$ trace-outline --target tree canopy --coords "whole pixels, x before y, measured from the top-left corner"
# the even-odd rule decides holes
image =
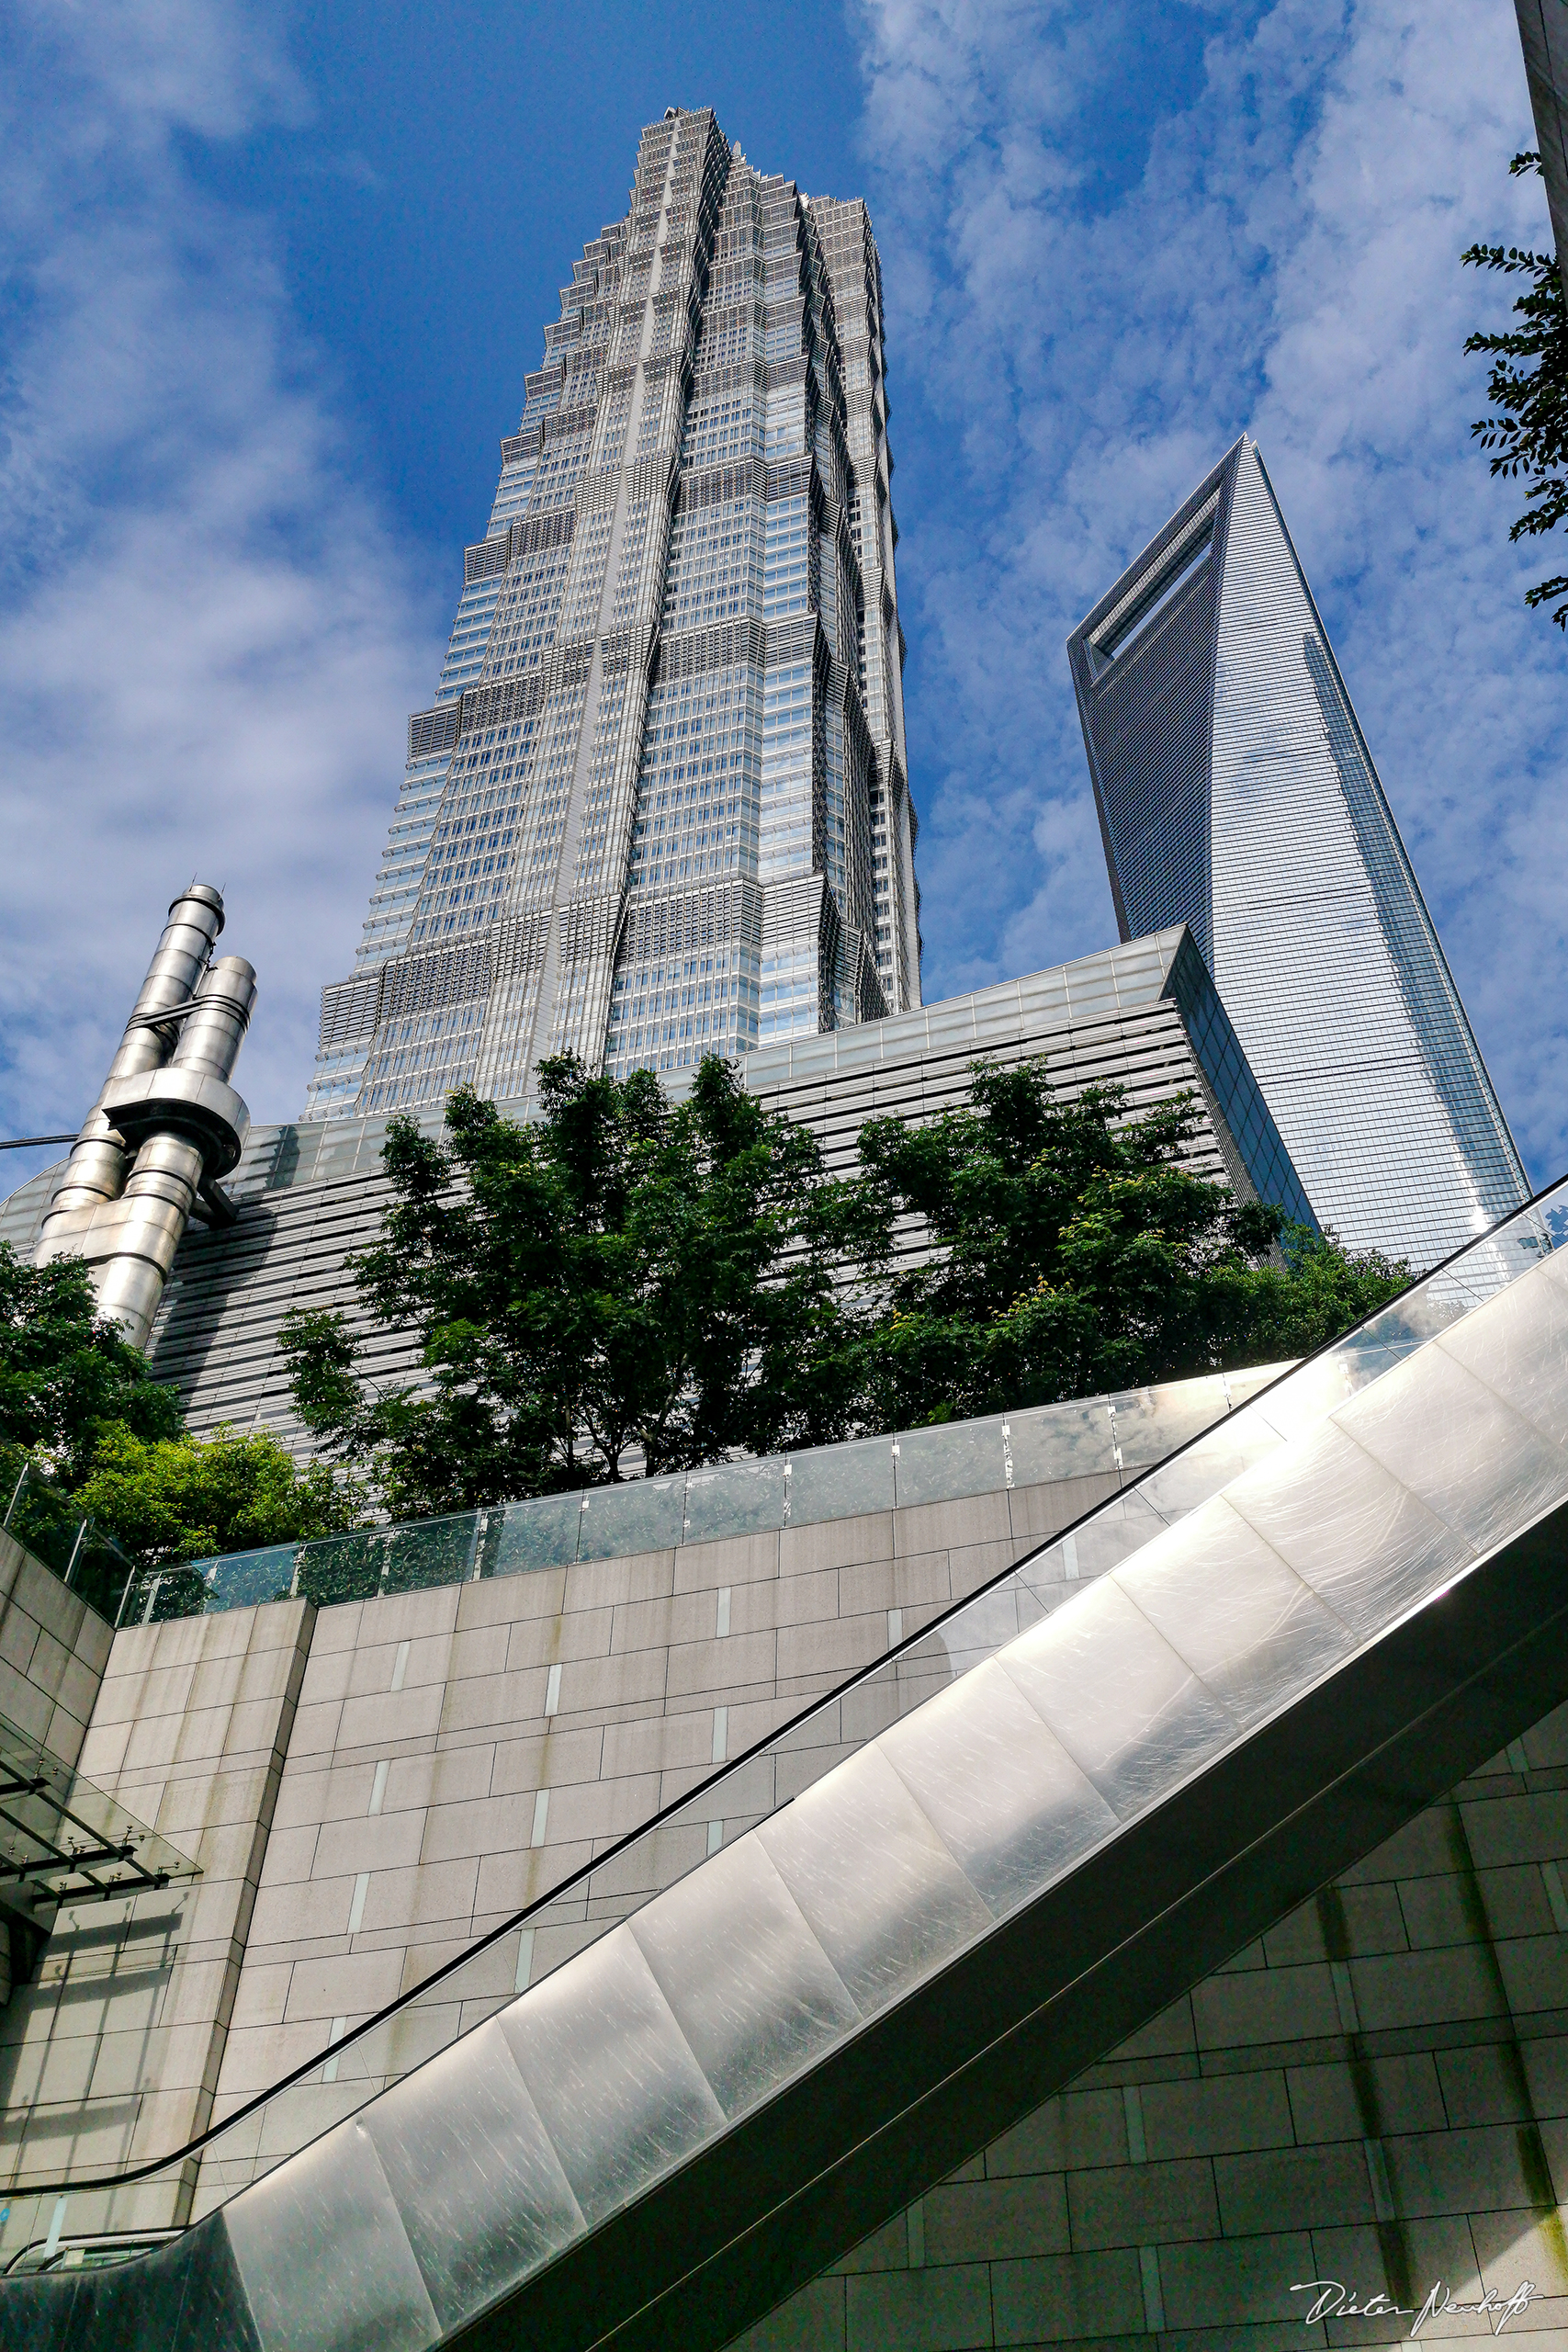
[[[149,1441],[120,1425],[101,1432],[87,1476],[74,1490],[73,1505],[111,1530],[122,1549],[141,1566],[156,1571],[196,1559],[334,1532],[355,1522],[357,1496],[322,1463],[299,1465],[271,1432],[220,1429],[205,1442],[185,1434]]]
[[[423,1376],[378,1392],[360,1377],[351,1328],[340,1314],[296,1315],[284,1330],[298,1408],[326,1454],[369,1478],[387,1510],[412,1516],[761,1453],[1292,1356],[1316,1345],[1404,1286],[1409,1270],[1287,1224],[1279,1210],[1235,1199],[1190,1165],[1201,1112],[1186,1095],[1134,1117],[1120,1088],[1057,1100],[1043,1060],[1010,1069],[977,1062],[966,1106],[919,1128],[884,1118],[862,1127],[858,1172],[830,1178],[816,1138],[747,1095],[730,1064],[700,1064],[686,1100],[672,1106],[651,1073],[595,1079],[568,1058],[543,1069],[539,1120],[519,1125],[469,1093],[450,1099],[442,1142],[394,1121],[384,1151],[394,1194],[378,1245],[357,1262],[361,1298],[376,1322],[419,1337]]]
[[[875,1119],[861,1129],[862,1183],[876,1205],[865,1221],[890,1237],[905,1220],[919,1219],[932,1249],[923,1261],[889,1272],[866,1349],[865,1411],[872,1425],[889,1428],[1036,1404],[1302,1354],[1405,1286],[1410,1270],[1376,1256],[1351,1258],[1332,1238],[1288,1223],[1280,1209],[1236,1198],[1188,1164],[1201,1122],[1195,1098],[1179,1094],[1134,1117],[1122,1087],[1092,1087],[1071,1102],[1055,1099],[1043,1060],[1009,1069],[981,1061],[972,1069],[969,1103],[924,1126]]]
[[[352,1339],[341,1316],[295,1315],[285,1328],[297,1405],[307,1426],[336,1460],[371,1469],[386,1506],[400,1513],[430,1512],[621,1477],[629,1454],[654,1474],[727,1455],[826,1442],[853,1420],[853,1319],[838,1280],[854,1260],[856,1197],[825,1176],[816,1136],[761,1107],[723,1059],[705,1059],[679,1105],[646,1070],[617,1083],[566,1057],[540,1066],[541,1119],[528,1125],[510,1121],[469,1091],[450,1098],[442,1143],[403,1120],[390,1124],[383,1159],[395,1193],[379,1244],[358,1261],[360,1293],[379,1323],[419,1333],[425,1378],[415,1387],[375,1394],[355,1376]]]
[[[1522,324],[1504,333],[1473,333],[1463,346],[1467,354],[1485,353],[1493,359],[1486,395],[1493,413],[1472,424],[1471,434],[1491,451],[1490,473],[1526,481],[1526,507],[1510,527],[1510,541],[1552,533],[1568,516],[1568,318],[1556,254],[1477,243],[1461,255],[1463,264],[1523,277],[1529,281],[1512,307]],[[1568,572],[1547,577],[1527,591],[1526,604],[1532,608],[1559,600],[1551,617],[1568,630]],[[1526,151],[1510,160],[1512,175],[1542,169],[1539,153]]]

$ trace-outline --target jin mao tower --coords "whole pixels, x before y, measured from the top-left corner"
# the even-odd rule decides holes
[[[407,768],[352,976],[323,991],[321,1046],[305,1115],[373,1114],[434,1102],[463,1082],[497,1100],[527,1094],[538,1061],[571,1050],[591,1068],[665,1069],[898,1012],[920,1002],[914,820],[906,773],[879,258],[863,203],[806,198],[789,180],[760,174],[722,136],[710,110],[671,111],[642,135],[628,211],[584,246],[510,436],[485,537],[466,551],[464,585],[434,705],[410,719]]]

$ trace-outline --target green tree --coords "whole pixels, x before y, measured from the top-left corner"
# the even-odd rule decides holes
[[[389,1510],[412,1515],[621,1478],[631,1452],[656,1474],[726,1455],[823,1442],[846,1432],[853,1419],[859,1323],[839,1277],[854,1264],[861,1239],[854,1193],[825,1177],[816,1136],[762,1108],[718,1057],[699,1065],[687,1100],[671,1106],[653,1073],[592,1078],[568,1057],[540,1067],[541,1118],[520,1125],[468,1091],[450,1098],[441,1143],[402,1120],[389,1127],[383,1159],[395,1195],[378,1243],[356,1265],[361,1295],[380,1325],[419,1334],[423,1378],[408,1386],[377,1392],[358,1376],[355,1344],[341,1316],[295,1315],[284,1329],[298,1410],[333,1458],[366,1469]]]
[[[1552,533],[1568,516],[1568,317],[1557,257],[1526,249],[1475,243],[1461,257],[1463,264],[1525,277],[1529,282],[1512,307],[1522,324],[1506,333],[1473,333],[1463,346],[1467,354],[1484,353],[1493,360],[1486,393],[1493,413],[1472,424],[1471,434],[1491,450],[1490,473],[1526,481],[1526,508],[1510,527],[1510,541]],[[1526,604],[1533,608],[1561,598],[1551,616],[1560,628],[1568,628],[1568,573],[1549,576],[1527,591]],[[1511,175],[1542,169],[1539,153],[1526,151],[1510,160]]]
[[[243,1435],[223,1428],[207,1442],[182,1435],[150,1440],[120,1426],[101,1433],[89,1474],[74,1491],[74,1505],[112,1530],[122,1549],[141,1566],[156,1571],[198,1558],[334,1532],[356,1522],[358,1497],[322,1463],[299,1466],[274,1436],[258,1430]]]
[[[886,1250],[879,1270],[884,1306],[864,1345],[864,1405],[871,1425],[885,1428],[963,1417],[1280,1359],[1316,1345],[1406,1285],[1409,1269],[1375,1256],[1357,1258],[1270,1206],[1241,1202],[1184,1164],[1201,1125],[1196,1099],[1181,1095],[1132,1118],[1122,1088],[1093,1087],[1070,1102],[1055,1100],[1043,1060],[1010,1069],[976,1063],[968,1105],[919,1128],[884,1118],[861,1129],[864,1228],[891,1236],[918,1221],[932,1251],[926,1262],[899,1267]]]
[[[116,1326],[99,1318],[86,1265],[66,1257],[37,1268],[0,1242],[0,1476],[12,1486],[26,1457],[39,1461],[68,1489],[85,1479],[99,1439],[107,1429],[126,1430],[149,1442],[175,1437],[183,1425],[175,1393],[152,1379],[143,1355],[128,1344]]]
[[[418,1334],[423,1363],[419,1380],[378,1392],[361,1376],[355,1337],[341,1315],[294,1316],[284,1331],[298,1409],[328,1454],[368,1476],[388,1510],[409,1517],[620,1478],[634,1450],[649,1473],[1272,1360],[1305,1352],[1405,1286],[1409,1270],[1375,1256],[1361,1258],[1195,1173],[1188,1163],[1202,1120],[1186,1095],[1134,1118],[1118,1087],[1057,1101],[1043,1061],[1009,1070],[976,1062],[968,1106],[923,1127],[874,1119],[861,1130],[862,1173],[851,1182],[828,1179],[815,1136],[762,1108],[716,1058],[698,1068],[688,1100],[672,1107],[649,1072],[613,1082],[564,1059],[541,1071],[542,1117],[520,1126],[469,1093],[451,1098],[443,1142],[395,1121],[384,1149],[394,1194],[379,1241],[355,1268],[362,1298],[382,1328]]]
[[[175,1393],[153,1379],[146,1361],[98,1311],[85,1263],[66,1257],[36,1268],[0,1242],[0,1480],[8,1501],[25,1462],[43,1470],[55,1500],[39,1498],[12,1526],[24,1541],[41,1544],[62,1510],[99,1519],[137,1564],[156,1567],[218,1552],[316,1534],[354,1522],[358,1497],[324,1466],[299,1468],[271,1436],[235,1437],[228,1431],[207,1442],[186,1435]]]

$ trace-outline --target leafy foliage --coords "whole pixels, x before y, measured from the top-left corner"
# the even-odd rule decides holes
[[[156,1567],[221,1551],[323,1532],[354,1521],[358,1498],[323,1466],[299,1470],[276,1439],[259,1434],[242,1439],[225,1431],[207,1443],[186,1435],[177,1397],[152,1376],[146,1361],[110,1321],[99,1318],[86,1266],[69,1257],[35,1268],[0,1242],[0,1479],[8,1498],[27,1460],[41,1465],[51,1479],[51,1509],[100,1519],[136,1563]]]
[[[76,1488],[75,1506],[112,1529],[123,1550],[141,1566],[156,1570],[198,1558],[333,1532],[355,1522],[357,1496],[322,1463],[299,1467],[272,1434],[220,1430],[208,1442],[183,1435],[149,1440],[118,1426],[100,1434],[88,1476]]]
[[[25,1456],[39,1459],[68,1487],[85,1479],[101,1435],[113,1427],[152,1441],[176,1436],[182,1425],[174,1393],[152,1380],[143,1355],[128,1344],[115,1325],[99,1319],[87,1270],[79,1260],[65,1258],[34,1268],[8,1244],[0,1243],[0,1442],[13,1483]]]
[[[1568,317],[1557,257],[1524,249],[1475,243],[1461,255],[1463,264],[1526,277],[1529,282],[1512,306],[1522,325],[1504,334],[1473,333],[1464,345],[1465,353],[1486,353],[1493,360],[1486,393],[1494,413],[1472,424],[1471,432],[1492,455],[1490,472],[1528,482],[1526,508],[1510,527],[1510,539],[1548,535],[1568,517]],[[1551,617],[1568,630],[1568,572],[1549,577],[1527,591],[1526,604],[1532,608],[1562,598]],[[1542,169],[1539,153],[1528,151],[1511,159],[1510,175]]]
[[[425,1376],[419,1385],[377,1393],[359,1377],[354,1339],[341,1316],[295,1316],[285,1329],[299,1410],[328,1453],[370,1476],[389,1510],[413,1516],[621,1477],[634,1452],[650,1473],[1294,1355],[1316,1345],[1404,1286],[1407,1268],[1361,1257],[1255,1203],[1243,1204],[1186,1165],[1201,1114],[1186,1096],[1134,1118],[1116,1087],[1058,1102],[1042,1061],[1010,1070],[977,1062],[967,1107],[917,1129],[886,1118],[862,1128],[860,1175],[829,1180],[814,1136],[763,1110],[722,1060],[700,1065],[688,1100],[672,1108],[649,1072],[615,1083],[561,1060],[545,1069],[539,1123],[517,1126],[469,1093],[451,1098],[444,1144],[394,1122],[384,1154],[395,1195],[378,1247],[358,1261],[360,1293],[380,1324],[421,1335]]]
[[[1256,1203],[1242,1204],[1183,1163],[1201,1125],[1194,1099],[1181,1095],[1132,1119],[1122,1088],[1092,1088],[1072,1102],[1055,1101],[1043,1061],[1010,1069],[976,1064],[968,1106],[919,1129],[877,1120],[862,1128],[861,1157],[885,1233],[914,1215],[937,1248],[928,1261],[891,1274],[867,1351],[866,1409],[872,1425],[886,1428],[1015,1408],[1292,1356],[1318,1344],[1405,1285],[1409,1270],[1377,1257],[1351,1258],[1334,1242]]]
[[[427,1513],[618,1478],[634,1450],[651,1475],[744,1451],[819,1443],[844,1432],[852,1414],[854,1319],[835,1279],[854,1240],[855,1201],[824,1176],[816,1137],[763,1109],[719,1058],[700,1065],[688,1099],[672,1107],[649,1071],[619,1081],[587,1075],[570,1057],[541,1066],[541,1120],[519,1125],[468,1091],[450,1098],[442,1144],[403,1120],[389,1127],[384,1160],[396,1194],[379,1244],[357,1264],[361,1294],[382,1324],[421,1333],[425,1379],[419,1388],[376,1394],[355,1376],[354,1344],[340,1317],[295,1315],[283,1334],[301,1418],[336,1459],[369,1469],[389,1510]]]

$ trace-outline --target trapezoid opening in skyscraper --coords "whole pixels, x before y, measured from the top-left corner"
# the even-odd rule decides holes
[[[1256,443],[1244,435],[1102,598],[1069,640],[1068,650],[1119,926],[1123,939],[1189,922],[1314,1209],[1351,1249],[1378,1248],[1430,1267],[1529,1197],[1524,1171]]]
[[[913,811],[908,784],[889,480],[880,262],[864,203],[805,198],[790,180],[761,175],[722,137],[711,109],[671,113],[643,133],[627,213],[583,247],[510,437],[485,537],[466,550],[464,585],[434,707],[411,718],[405,776],[351,978],[326,989],[307,1119],[434,1105],[461,1083],[498,1099],[527,1096],[538,1061],[568,1050],[619,1077],[638,1065],[663,1070],[909,1009],[921,1001]]]

